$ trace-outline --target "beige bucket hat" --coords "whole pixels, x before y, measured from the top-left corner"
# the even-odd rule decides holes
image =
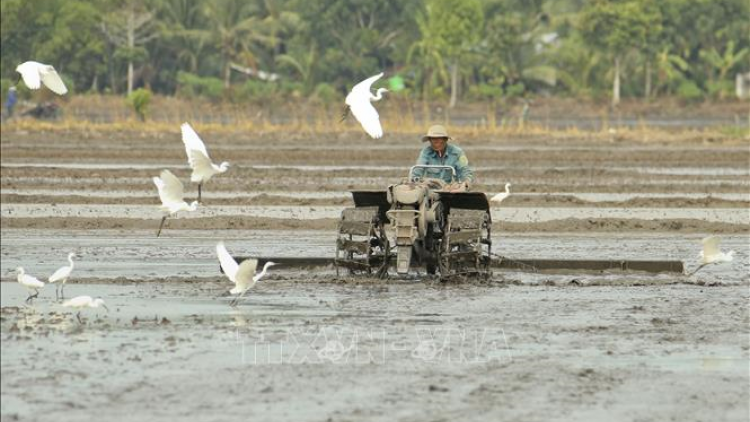
[[[429,140],[429,138],[437,138],[444,137],[450,140],[452,139],[448,134],[446,128],[442,125],[434,125],[430,126],[426,135],[422,137],[422,142],[425,142]]]

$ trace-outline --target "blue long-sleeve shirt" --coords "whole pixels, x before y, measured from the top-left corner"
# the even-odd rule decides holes
[[[441,165],[450,166],[454,168],[456,172],[457,181],[462,182],[467,181],[473,183],[476,179],[473,171],[469,165],[468,158],[460,147],[452,144],[447,144],[442,158],[430,145],[425,146],[421,151],[416,164],[419,165]],[[418,177],[423,177],[425,171],[427,172],[426,176],[441,179],[449,183],[451,182],[451,176],[447,170],[437,170],[415,169],[414,175]]]
[[[5,104],[7,108],[12,109],[15,105],[17,102],[17,94],[15,90],[9,90],[8,95],[6,100],[6,104]]]

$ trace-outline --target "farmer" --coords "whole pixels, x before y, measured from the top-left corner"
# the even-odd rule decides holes
[[[422,149],[416,163],[418,165],[437,165],[450,166],[455,170],[456,180],[452,180],[452,175],[447,171],[420,169],[415,169],[414,176],[421,178],[426,172],[428,177],[439,178],[447,183],[456,182],[447,186],[446,190],[457,192],[468,191],[470,186],[475,180],[474,172],[469,165],[468,159],[462,149],[456,145],[447,143],[452,139],[443,125],[432,125],[429,129],[426,135],[421,138],[423,142],[429,142],[429,144]]]
[[[14,108],[17,102],[17,92],[15,86],[11,86],[9,89],[7,99],[5,104],[7,111],[7,118],[12,118]]]

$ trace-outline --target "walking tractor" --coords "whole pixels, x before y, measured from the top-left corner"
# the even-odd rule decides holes
[[[420,268],[432,275],[438,275],[441,281],[458,281],[471,277],[488,280],[491,276],[491,217],[489,204],[486,194],[478,192],[455,192],[453,188],[457,185],[455,170],[450,166],[417,165],[410,168],[408,178],[397,184],[389,186],[386,191],[352,191],[355,207],[343,210],[338,226],[335,262],[336,269],[345,268],[354,274],[364,273],[386,278],[392,265],[399,275],[409,274],[410,270]],[[445,182],[449,175],[451,182]]]

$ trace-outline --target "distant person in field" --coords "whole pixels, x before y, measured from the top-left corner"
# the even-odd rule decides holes
[[[9,89],[7,99],[5,104],[7,112],[7,118],[12,118],[14,109],[17,102],[17,90],[15,86],[11,86]]]
[[[455,170],[456,176],[456,181],[451,180],[452,176],[447,170],[440,171],[438,170],[415,169],[414,176],[421,177],[425,176],[440,179],[447,183],[456,182],[445,189],[455,192],[469,191],[470,186],[475,180],[475,176],[473,171],[469,164],[468,158],[462,149],[456,145],[447,143],[453,138],[449,136],[445,127],[441,125],[433,125],[429,129],[427,134],[421,138],[423,142],[430,142],[421,151],[416,163],[418,165],[437,165],[450,166]]]

